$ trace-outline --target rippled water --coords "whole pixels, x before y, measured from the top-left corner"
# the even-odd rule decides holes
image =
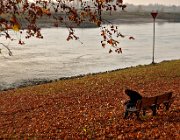
[[[149,24],[135,24],[119,25],[121,32],[126,35],[131,35],[137,38],[133,41],[128,40],[128,38],[120,39],[120,46],[123,50],[123,54],[119,54],[113,53],[109,54],[107,49],[102,49],[100,42],[101,38],[99,35],[101,30],[97,28],[85,29],[76,29],[77,36],[79,34],[81,41],[85,44],[80,44],[82,43],[77,41],[73,41],[67,42],[66,39],[68,33],[67,29],[63,28],[50,28],[42,30],[44,36],[44,40],[35,39],[25,40],[26,45],[22,46],[18,46],[16,41],[12,42],[9,45],[13,52],[13,56],[9,57],[6,52],[3,52],[3,55],[0,55],[0,89],[14,87],[21,83],[25,81],[30,81],[34,79],[38,80],[41,79],[57,79],[63,77],[68,77],[83,74],[100,72],[110,70],[143,64],[148,64],[152,62],[152,24],[148,23]],[[155,58],[155,62],[159,62],[165,60],[180,59],[180,23],[166,23],[162,24],[156,24],[156,41]],[[5,44],[10,43],[1,38],[0,37],[0,42],[5,42]],[[15,38],[19,37],[14,32]]]

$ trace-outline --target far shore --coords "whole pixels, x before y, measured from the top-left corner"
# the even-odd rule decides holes
[[[110,12],[105,12],[102,14],[103,24],[137,24],[152,23],[152,18],[149,12],[116,12],[108,13]],[[157,18],[156,22],[159,23],[171,22],[180,23],[180,14],[178,13],[159,13],[157,17]],[[38,26],[42,28],[49,28],[54,27],[54,23],[52,19],[49,19],[48,17],[44,17],[38,21]],[[78,28],[98,28],[98,26],[96,24],[88,22],[85,22],[77,26],[76,24],[70,23],[67,21],[66,25],[71,25],[71,27]],[[63,24],[59,24],[59,27],[67,27]],[[61,13],[60,15],[62,16]]]

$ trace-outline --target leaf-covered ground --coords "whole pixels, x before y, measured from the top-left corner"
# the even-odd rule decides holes
[[[176,139],[180,139],[180,64],[180,60],[175,61],[165,62],[156,65],[142,66],[101,74],[84,76],[85,77],[68,80],[64,80],[47,84],[5,91],[0,93],[0,138],[19,139],[70,139],[126,139],[130,140],[139,139]],[[158,115],[154,117],[150,114],[145,117],[141,117],[141,121],[137,120],[135,116],[133,116],[126,120],[123,119],[123,113],[124,109],[123,104],[128,98],[124,93],[124,91],[127,87],[139,91],[144,96],[152,96],[161,94],[167,91],[173,91],[173,96],[176,96],[175,100],[168,112],[163,111],[163,109],[158,110]]]

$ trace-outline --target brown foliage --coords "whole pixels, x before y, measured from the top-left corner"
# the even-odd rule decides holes
[[[34,2],[30,2],[27,0],[9,0],[7,1],[0,1],[0,37],[4,37],[7,39],[13,40],[10,35],[8,30],[13,30],[17,32],[26,29],[26,38],[36,37],[39,38],[44,38],[41,34],[40,29],[37,24],[38,19],[42,18],[46,16],[54,20],[54,26],[57,27],[62,24],[66,26],[69,30],[69,36],[67,37],[67,41],[74,39],[80,39],[74,34],[74,30],[72,30],[72,23],[78,26],[84,22],[90,22],[95,24],[99,27],[101,27],[101,31],[105,33],[102,35],[103,41],[101,41],[102,46],[104,47],[108,45],[118,50],[119,49],[118,44],[119,42],[114,39],[113,35],[119,33],[117,26],[112,25],[109,29],[108,27],[104,27],[103,23],[107,21],[102,18],[102,11],[116,11],[118,7],[123,10],[127,6],[123,5],[123,0],[118,0],[114,4],[112,0],[92,0],[93,5],[88,5],[87,1],[77,0],[81,5],[80,9],[69,4],[71,2],[75,0],[66,1],[58,0],[35,0]],[[25,44],[20,37],[19,45]],[[122,35],[116,35],[116,37],[122,37]]]
[[[152,67],[148,67],[147,69],[141,68],[140,72],[136,69],[118,72],[112,72],[109,76],[106,74],[86,77],[73,80],[67,80],[33,87],[29,87],[16,90],[13,90],[1,93],[0,100],[1,105],[0,108],[0,138],[33,139],[150,139],[178,139],[180,127],[179,122],[179,116],[180,112],[179,99],[180,87],[178,74],[173,71],[174,67],[168,71],[165,66],[160,69],[156,66]],[[124,93],[124,87],[130,87],[138,91],[145,96],[154,96],[169,90],[173,92],[176,97],[174,102],[168,112],[163,111],[163,109],[158,110],[158,115],[154,117],[148,115],[140,121],[136,120],[135,115],[125,121],[123,118],[123,114],[124,110],[123,105],[124,101],[128,98]],[[178,64],[174,65],[177,69]]]

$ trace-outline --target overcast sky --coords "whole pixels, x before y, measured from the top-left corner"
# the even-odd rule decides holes
[[[179,5],[180,7],[180,0],[124,0],[124,3],[131,3],[137,5],[141,5],[139,4],[145,5],[152,4],[156,4],[171,5]],[[33,0],[28,0],[31,1],[35,1]]]
[[[141,4],[145,5],[152,4],[156,4],[171,5],[180,5],[180,0],[124,0],[124,3],[130,3],[138,5]]]

